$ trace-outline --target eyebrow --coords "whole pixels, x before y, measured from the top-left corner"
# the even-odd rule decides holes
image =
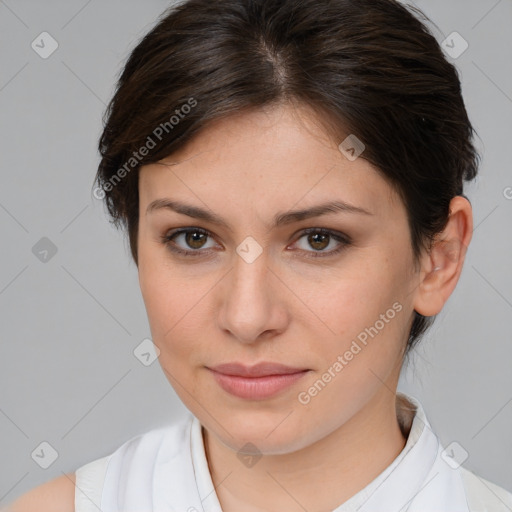
[[[273,219],[273,227],[277,227],[294,223],[299,221],[332,213],[337,213],[341,212],[354,214],[373,215],[369,210],[338,200],[321,204],[305,209],[297,210],[293,210],[276,214]],[[178,201],[165,198],[152,201],[148,206],[145,215],[163,209],[167,209],[178,213],[184,215],[219,225],[231,230],[229,224],[221,217],[208,210],[183,203]]]

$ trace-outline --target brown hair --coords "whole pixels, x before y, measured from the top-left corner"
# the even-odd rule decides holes
[[[395,186],[407,209],[413,251],[416,259],[445,226],[449,215],[449,202],[455,195],[463,195],[463,180],[473,179],[477,172],[479,156],[472,143],[474,132],[465,109],[457,70],[445,58],[436,40],[420,19],[430,20],[420,11],[392,0],[189,0],[164,12],[152,30],[144,36],[131,53],[117,83],[116,91],[105,113],[104,130],[98,143],[101,156],[96,181],[114,223],[127,228],[133,259],[137,263],[138,200],[138,168],[159,161],[182,147],[211,121],[245,110],[286,102],[296,102],[310,106],[342,134],[355,134],[367,146],[361,156],[373,164]],[[407,342],[409,350],[434,320],[416,313]]]

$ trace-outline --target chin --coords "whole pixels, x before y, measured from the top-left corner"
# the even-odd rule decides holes
[[[284,454],[296,451],[308,445],[309,438],[302,422],[302,430],[297,423],[297,419],[292,420],[293,412],[288,418],[289,410],[283,409],[277,414],[270,414],[259,411],[249,412],[244,409],[224,417],[216,417],[218,423],[205,422],[211,432],[224,444],[233,450],[238,452],[245,444],[249,443],[255,446],[260,453],[266,455],[275,455]],[[219,428],[218,422],[226,429]]]
[[[233,437],[221,438],[222,443],[238,453],[268,455],[282,455],[298,451],[303,448],[308,444],[303,438],[299,439],[293,434],[273,438],[273,436],[265,437],[268,433],[261,435],[252,437],[245,432],[241,435],[237,437],[236,432],[232,432]]]

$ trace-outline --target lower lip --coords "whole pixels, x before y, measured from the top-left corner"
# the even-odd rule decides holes
[[[227,392],[240,398],[256,400],[261,400],[266,399],[275,395],[281,391],[289,387],[304,376],[309,371],[307,370],[291,374],[273,375],[258,377],[245,377],[222,374],[216,371],[210,370],[219,385]]]

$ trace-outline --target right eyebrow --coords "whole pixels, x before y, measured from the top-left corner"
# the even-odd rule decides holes
[[[229,230],[232,230],[228,223],[219,216],[205,209],[190,205],[177,201],[165,198],[163,199],[158,199],[151,202],[146,209],[146,215],[155,211],[162,209],[168,209],[177,213],[206,221],[223,226]]]

